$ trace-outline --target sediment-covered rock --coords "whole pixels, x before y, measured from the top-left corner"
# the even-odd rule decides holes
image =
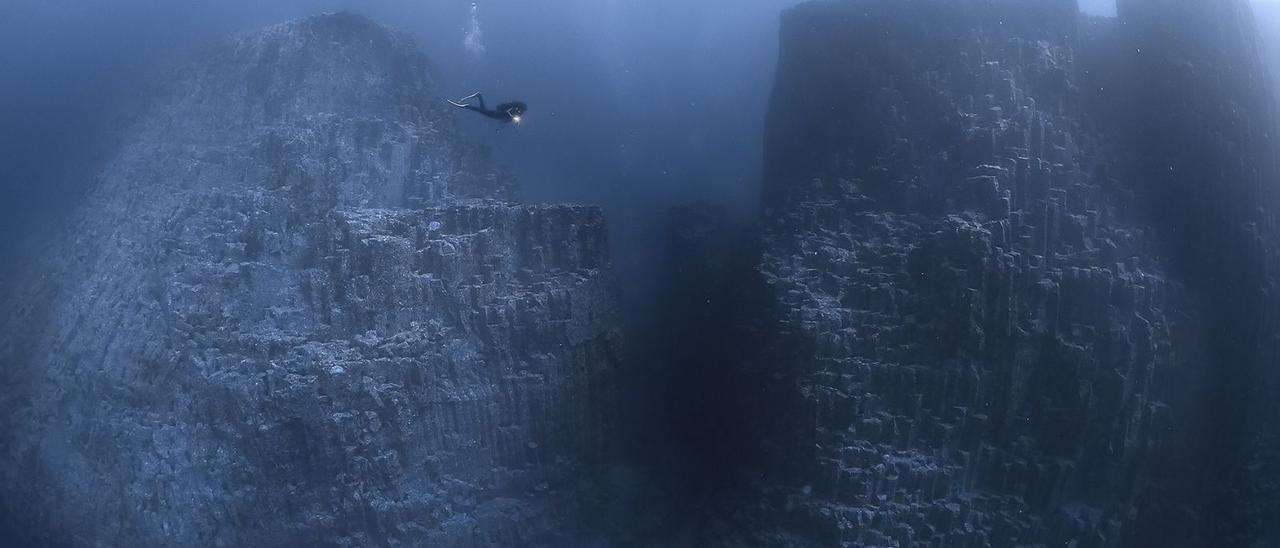
[[[782,524],[770,541],[883,546],[1111,545],[1212,531],[1213,514],[1197,506],[1195,487],[1171,488],[1180,475],[1215,478],[1202,468],[1204,418],[1222,410],[1193,396],[1213,376],[1264,380],[1229,361],[1239,357],[1266,361],[1276,331],[1261,308],[1236,324],[1265,340],[1237,353],[1226,352],[1211,329],[1222,316],[1210,287],[1191,275],[1169,248],[1190,244],[1148,206],[1160,192],[1177,192],[1147,171],[1125,134],[1089,118],[1079,87],[1092,67],[1080,66],[1075,1],[867,1],[806,3],[783,16],[781,53],[767,136],[762,272],[779,310],[772,363],[792,392],[780,403],[770,451],[785,456],[787,473],[765,488],[777,513],[763,519]],[[1247,132],[1221,132],[1203,140],[1242,139],[1233,145],[1181,150],[1184,162],[1218,166],[1202,197],[1225,196],[1221,212],[1244,207],[1266,172],[1248,167],[1256,157]],[[1251,257],[1230,263],[1259,266],[1229,277],[1267,303],[1270,237],[1250,237],[1219,214],[1199,224],[1233,236],[1210,240]],[[1201,73],[1231,106],[1231,80],[1249,71]],[[1250,220],[1255,236],[1274,229]],[[1171,45],[1160,54],[1175,57],[1183,51]]]
[[[490,167],[482,152],[462,142],[437,92],[430,67],[410,41],[360,17],[338,13],[273,27],[232,42],[178,72],[134,124],[59,245],[32,259],[28,274],[8,291],[0,355],[3,371],[0,495],[7,528],[32,543],[157,546],[342,545],[521,545],[550,542],[574,524],[594,467],[608,452],[618,341],[604,218],[594,207],[511,205],[507,178]]]

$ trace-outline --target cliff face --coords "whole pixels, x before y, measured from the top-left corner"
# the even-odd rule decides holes
[[[1276,115],[1275,88],[1264,63],[1264,50],[1249,3],[1235,0],[1211,4],[1181,0],[1123,0],[1118,4],[1122,18],[1117,54],[1090,64],[1120,66],[1127,77],[1106,87],[1119,89],[1123,115],[1106,117],[1099,127],[1116,136],[1125,173],[1161,234],[1174,274],[1200,304],[1199,319],[1210,327],[1202,331],[1210,359],[1199,367],[1202,383],[1190,391],[1204,413],[1183,425],[1194,433],[1197,468],[1203,486],[1194,491],[1202,543],[1237,544],[1280,543],[1280,407],[1275,404],[1280,376],[1280,241],[1276,216],[1280,167],[1276,155],[1280,125]]]
[[[1217,101],[1211,126],[1154,123],[1180,96],[1154,103],[1130,66],[1081,66],[1075,2],[867,1],[810,2],[784,15],[780,64],[769,118],[762,270],[779,310],[773,362],[789,387],[769,451],[786,456],[790,476],[767,488],[783,499],[781,540],[802,533],[808,541],[852,545],[983,545],[1046,544],[1117,545],[1139,539],[1213,543],[1215,510],[1199,506],[1202,486],[1220,476],[1204,470],[1213,441],[1205,430],[1216,419],[1267,406],[1224,405],[1230,393],[1205,396],[1205,382],[1238,388],[1241,382],[1263,381],[1275,346],[1274,309],[1243,303],[1246,294],[1273,303],[1274,257],[1262,189],[1272,172],[1261,167],[1265,113],[1248,97],[1261,83],[1241,83],[1255,66],[1239,60],[1230,71],[1164,72],[1173,88],[1205,78],[1217,87],[1197,97]],[[1179,165],[1206,162],[1217,170],[1197,180],[1196,200],[1215,214],[1189,217],[1213,237],[1186,238],[1170,220],[1190,213],[1193,202],[1163,194],[1187,189],[1150,170],[1153,152],[1135,137],[1102,120],[1080,89],[1095,71],[1129,78],[1127,101],[1145,127],[1170,127],[1213,147],[1177,148]],[[1240,284],[1223,302],[1195,265],[1231,256],[1229,279]],[[1235,349],[1211,328],[1233,311],[1244,316],[1228,324],[1251,334]],[[1158,41],[1145,44],[1173,58],[1211,47],[1193,40],[1185,49]],[[1107,29],[1125,48],[1149,35],[1126,29]],[[1210,258],[1190,262],[1173,250],[1190,243]],[[1253,134],[1237,122],[1255,115]],[[1116,47],[1107,63],[1127,57]]]
[[[0,355],[6,389],[0,395],[1,447],[9,466],[0,472],[0,498],[8,526],[34,543],[138,545],[515,545],[548,540],[576,516],[580,481],[608,450],[617,345],[604,220],[597,209],[573,206],[524,206],[508,203],[508,185],[477,150],[462,143],[436,91],[429,65],[408,40],[356,16],[326,15],[274,27],[226,45],[178,73],[139,120],[99,179],[62,244],[33,259],[29,275],[9,291]]]
[[[1270,74],[1273,83],[1280,79],[1280,6],[1270,3],[1260,2],[1253,5],[1257,13],[1259,32],[1263,39]],[[1277,100],[1280,101],[1280,89],[1277,89]]]

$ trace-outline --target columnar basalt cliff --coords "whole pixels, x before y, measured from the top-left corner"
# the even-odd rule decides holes
[[[1200,502],[1201,531],[1178,531],[1209,544],[1239,545],[1280,542],[1280,409],[1275,402],[1280,371],[1280,286],[1280,240],[1277,236],[1278,130],[1273,82],[1263,62],[1262,45],[1247,1],[1208,3],[1179,0],[1122,0],[1119,4],[1124,32],[1119,35],[1119,58],[1110,60],[1129,76],[1109,87],[1119,90],[1122,113],[1107,119],[1109,132],[1121,136],[1126,173],[1163,234],[1175,274],[1200,301],[1207,343],[1212,359],[1200,377],[1192,404],[1203,407],[1198,422],[1186,425],[1198,431],[1197,463],[1203,483],[1193,495]]]
[[[1084,66],[1080,56],[1081,31],[1075,1],[814,1],[787,12],[767,137],[762,272],[779,307],[775,351],[767,357],[788,385],[766,451],[784,457],[789,475],[770,487],[780,526],[769,540],[852,545],[1118,545],[1163,538],[1174,543],[1213,544],[1215,511],[1201,505],[1206,483],[1229,477],[1225,490],[1253,488],[1239,480],[1261,448],[1232,450],[1229,472],[1208,472],[1212,423],[1221,418],[1272,420],[1266,404],[1234,389],[1269,378],[1276,345],[1274,223],[1263,190],[1275,174],[1265,157],[1274,121],[1259,101],[1258,59],[1230,42],[1197,37],[1176,45],[1135,28],[1107,28],[1117,47],[1089,58],[1112,66]],[[1156,145],[1183,155],[1177,165],[1203,165],[1202,176],[1171,186],[1151,168],[1149,145],[1092,110],[1099,98],[1080,89],[1110,75],[1125,80],[1132,120],[1169,128],[1187,139]],[[1139,82],[1121,50],[1142,40],[1146,49],[1163,51],[1162,80]],[[1239,294],[1219,303],[1201,264],[1224,263]],[[1153,124],[1164,110],[1214,102],[1205,119]],[[1216,47],[1237,61],[1230,69],[1180,68]],[[1226,325],[1247,333],[1238,349],[1213,329],[1233,313],[1243,314]],[[1193,90],[1161,101],[1147,102],[1148,84]],[[1250,33],[1244,18],[1221,17],[1219,33]],[[1193,220],[1204,239],[1179,233],[1175,217]],[[1150,2],[1189,22],[1194,14],[1169,3]],[[1193,241],[1194,262],[1172,250],[1184,247]],[[1265,438],[1259,425],[1238,439]],[[1206,385],[1227,390],[1204,399]],[[1190,195],[1169,196],[1199,185]]]
[[[511,180],[458,134],[429,64],[409,40],[357,16],[325,15],[276,26],[225,44],[175,73],[135,119],[65,231],[0,292],[0,538],[21,545],[222,546],[569,546],[588,538],[620,545],[907,546],[1231,546],[1280,544],[1280,399],[1280,257],[1276,107],[1245,0],[1119,0],[1119,19],[1080,18],[1075,0],[813,0],[784,13],[777,78],[768,119],[762,212],[746,238],[713,206],[673,209],[661,299],[627,381],[629,424],[617,418],[620,340],[604,217],[595,207],[515,204]],[[637,473],[614,453],[621,444],[651,461]],[[588,517],[614,530],[582,532]]]
[[[0,394],[0,450],[9,465],[0,470],[0,500],[7,530],[33,544],[148,546],[424,545],[512,546],[552,542],[576,518],[590,469],[609,453],[617,341],[604,220],[599,209],[574,206],[523,206],[510,203],[508,179],[491,168],[480,150],[463,144],[437,92],[430,67],[411,42],[362,18],[339,13],[280,25],[227,44],[179,73],[140,117],[97,182],[63,242],[31,262],[30,272],[8,295],[0,352],[4,389]]]

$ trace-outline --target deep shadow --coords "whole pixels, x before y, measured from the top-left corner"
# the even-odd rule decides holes
[[[761,252],[755,227],[733,226],[721,209],[701,204],[674,208],[667,215],[667,239],[654,322],[630,334],[633,351],[624,386],[622,452],[638,486],[623,503],[642,510],[643,518],[631,522],[635,529],[626,533],[648,542],[699,546],[733,537],[742,527],[741,500],[758,495],[751,482],[764,470],[778,470],[772,447],[787,409],[780,379],[763,353],[777,346],[770,323],[775,319],[768,290],[757,268]]]

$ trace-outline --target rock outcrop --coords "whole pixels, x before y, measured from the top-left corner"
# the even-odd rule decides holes
[[[8,291],[0,350],[4,391],[0,393],[0,502],[7,528],[34,544],[146,546],[422,545],[507,546],[548,543],[572,527],[594,467],[609,453],[618,337],[603,215],[593,207],[512,205],[508,178],[491,168],[482,150],[463,143],[437,93],[431,67],[409,40],[359,17],[338,13],[285,24],[236,40],[177,73],[138,119],[91,192],[62,243],[31,259],[28,274]]]
[[[63,236],[0,293],[0,536],[30,545],[345,545],[516,546],[577,544],[587,514],[607,521],[618,544],[977,546],[1250,545],[1280,542],[1280,403],[1280,240],[1277,235],[1275,108],[1243,1],[1126,0],[1117,21],[1079,18],[1075,0],[814,0],[786,12],[768,131],[762,216],[747,239],[712,206],[673,209],[662,301],[628,384],[632,430],[621,433],[616,415],[620,342],[604,218],[595,207],[513,204],[510,180],[457,134],[426,61],[408,40],[356,16],[328,15],[277,26],[232,42],[176,73],[134,123]],[[653,470],[613,469],[610,493],[593,480],[621,441]]]
[[[1204,118],[1168,125],[1204,148],[1180,148],[1180,163],[1213,166],[1192,197],[1213,214],[1195,215],[1195,226],[1215,233],[1201,240],[1178,233],[1166,205],[1194,205],[1184,197],[1161,196],[1192,187],[1149,170],[1151,151],[1089,110],[1097,98],[1080,90],[1094,69],[1128,79],[1130,106],[1153,117],[1185,95],[1148,103],[1132,68],[1082,66],[1076,2],[858,0],[853,2],[811,2],[786,12],[767,138],[762,271],[779,311],[771,362],[786,384],[764,451],[783,456],[785,474],[764,483],[776,531],[762,533],[769,542],[861,546],[1129,545],[1137,542],[1214,543],[1216,513],[1201,506],[1205,483],[1230,475],[1206,471],[1207,423],[1271,405],[1223,405],[1228,394],[1204,397],[1204,384],[1236,388],[1274,375],[1275,309],[1243,302],[1274,303],[1274,221],[1260,191],[1275,173],[1261,155],[1269,113],[1252,101],[1257,64],[1244,53],[1229,69],[1198,68],[1187,74],[1177,60],[1211,45],[1146,42],[1171,60],[1157,85],[1178,88],[1186,78],[1209,82],[1184,93],[1198,104],[1220,101]],[[1224,275],[1234,283],[1227,305],[1213,302],[1220,293],[1174,250],[1186,248],[1246,269]],[[1228,324],[1248,332],[1235,349],[1213,329],[1233,311],[1243,315]],[[1125,48],[1145,37],[1137,30],[1115,28]],[[1117,48],[1107,62],[1126,58]]]

